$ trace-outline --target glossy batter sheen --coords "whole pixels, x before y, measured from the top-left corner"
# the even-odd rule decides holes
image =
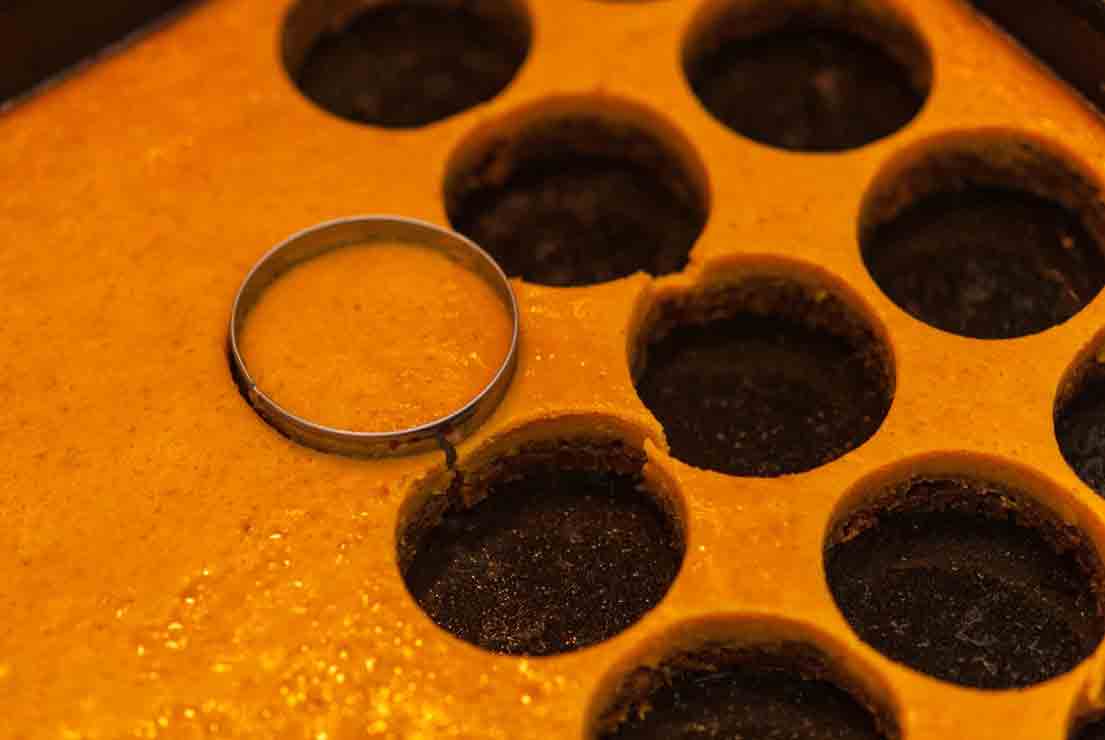
[[[484,279],[441,253],[427,248],[401,244],[375,244],[335,250],[298,266],[276,280],[261,297],[247,319],[241,338],[243,355],[258,387],[287,409],[304,418],[333,427],[361,431],[390,431],[425,424],[461,408],[491,381],[508,352],[512,325],[501,299]]]
[[[278,45],[288,0],[221,0],[200,3],[180,20],[0,116],[0,440],[0,737],[4,740],[366,740],[588,740],[618,681],[642,664],[658,665],[673,651],[694,651],[701,636],[809,643],[896,719],[904,740],[1065,740],[1070,721],[1105,709],[1105,648],[1056,678],[1016,691],[979,691],[924,676],[866,647],[833,602],[822,564],[827,533],[858,496],[918,475],[973,475],[1024,490],[1105,550],[1105,501],[1079,480],[1059,452],[1052,418],[1057,388],[1105,325],[1105,294],[1058,327],[1014,340],[971,340],[928,327],[893,304],[870,277],[858,249],[858,219],[872,183],[894,159],[958,133],[1012,133],[1062,149],[1097,182],[1105,168],[1105,127],[1099,117],[960,0],[819,0],[822,5],[894,7],[931,48],[934,84],[922,114],[892,136],[841,154],[797,154],[754,143],[714,121],[687,85],[679,54],[698,13],[720,3],[527,0],[534,45],[515,82],[488,104],[417,130],[397,132],[342,121],[303,98],[280,63]],[[521,111],[543,112],[566,98],[581,110],[602,112],[617,98],[644,106],[682,134],[702,164],[711,213],[684,271],[654,280],[643,274],[583,288],[549,288],[516,281],[522,331],[516,373],[500,407],[458,450],[458,467],[470,471],[520,446],[553,436],[615,438],[646,451],[645,474],[662,479],[686,532],[686,558],[665,598],[630,629],[586,649],[544,658],[494,655],[436,627],[406,590],[397,565],[396,535],[416,483],[444,473],[444,454],[367,461],[316,452],[275,433],[245,402],[228,372],[226,332],[235,291],[265,248],[304,228],[342,215],[389,212],[447,224],[443,188],[456,154],[473,136],[506,134]],[[672,458],[659,425],[636,395],[627,355],[652,300],[752,269],[821,281],[885,335],[897,376],[892,408],[876,433],[856,450],[809,472],[768,479],[740,478],[700,470]]]

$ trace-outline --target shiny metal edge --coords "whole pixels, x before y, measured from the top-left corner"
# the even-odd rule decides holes
[[[244,397],[265,421],[293,441],[320,451],[356,457],[379,457],[415,454],[441,447],[451,467],[455,457],[453,446],[476,429],[500,403],[511,382],[516,364],[520,325],[518,303],[508,278],[493,258],[471,240],[450,230],[420,220],[390,215],[365,215],[327,221],[296,233],[270,250],[248,272],[235,297],[229,325],[228,354],[233,376]],[[259,388],[250,373],[239,346],[239,337],[249,313],[266,289],[285,272],[306,261],[340,248],[383,240],[398,241],[435,249],[448,255],[482,277],[499,295],[510,315],[512,332],[508,351],[496,374],[478,394],[462,407],[448,415],[414,427],[388,432],[357,431],[326,426],[301,417],[284,408]]]

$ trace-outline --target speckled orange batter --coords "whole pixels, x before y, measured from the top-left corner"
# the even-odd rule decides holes
[[[501,299],[484,279],[438,251],[409,244],[373,244],[339,249],[310,260],[279,277],[261,297],[247,319],[241,338],[242,353],[259,388],[282,406],[303,418],[333,427],[361,431],[393,431],[431,422],[463,407],[491,381],[509,351],[512,322]]]
[[[3,740],[269,738],[276,740],[583,740],[620,678],[678,648],[711,636],[807,640],[896,714],[904,740],[1064,740],[1067,720],[1105,708],[1105,646],[1068,674],[1024,690],[984,692],[941,682],[892,662],[861,642],[833,602],[822,568],[825,534],[858,494],[923,472],[980,474],[1032,492],[1105,551],[1105,501],[1082,484],[1060,455],[1052,424],[1055,391],[1079,353],[1097,351],[1105,316],[1105,294],[1060,327],[1016,340],[976,341],[933,330],[896,307],[869,278],[857,242],[857,223],[870,185],[897,157],[957,134],[1014,132],[1067,148],[1095,178],[1105,172],[1105,131],[1101,119],[959,0],[824,0],[824,5],[892,7],[910,19],[933,54],[933,91],[919,118],[894,136],[839,155],[797,155],[752,143],[717,124],[693,96],[678,61],[688,30],[709,2],[610,2],[527,0],[535,44],[516,82],[489,104],[422,129],[396,131],[349,124],[317,109],[290,82],[276,52],[290,0],[202,2],[177,22],[0,116],[0,434],[0,736]],[[517,283],[523,337],[511,388],[494,414],[458,447],[458,467],[473,471],[533,438],[614,436],[648,452],[650,473],[667,482],[686,530],[686,558],[671,590],[657,608],[619,636],[585,650],[537,660],[487,653],[439,629],[410,598],[397,567],[396,530],[421,480],[443,473],[443,453],[368,461],[318,452],[277,434],[242,400],[227,365],[225,333],[236,289],[264,248],[312,224],[369,210],[447,223],[441,185],[457,152],[474,134],[495,135],[523,112],[553,110],[560,99],[599,113],[623,99],[653,112],[700,156],[712,214],[684,273],[655,281],[643,275],[585,288],[555,289]],[[636,396],[626,354],[653,297],[693,288],[717,272],[753,269],[799,275],[855,298],[857,311],[886,334],[896,370],[895,400],[879,432],[864,446],[817,470],[773,479],[734,478],[689,467],[666,453],[661,428]],[[272,335],[299,359],[318,354],[310,374],[288,375],[330,393],[322,351],[343,351],[351,314],[303,298],[283,304],[274,285]],[[316,269],[377,300],[390,284],[319,263]],[[439,286],[423,276],[405,276],[420,305],[445,318]],[[485,334],[502,309],[487,311],[467,297],[457,309]],[[264,373],[265,358],[250,357],[265,387],[295,405]],[[316,397],[311,409],[321,421],[346,422]],[[409,339],[411,324],[381,323],[388,336]],[[451,323],[443,337],[475,351]]]

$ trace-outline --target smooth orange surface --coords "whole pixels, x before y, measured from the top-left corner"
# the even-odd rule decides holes
[[[880,483],[924,471],[986,473],[1026,488],[1105,548],[1105,504],[1066,467],[1054,440],[1051,418],[1055,393],[1069,368],[1105,326],[1105,294],[1064,325],[1022,339],[982,342],[948,335],[911,319],[879,292],[862,265],[855,232],[869,185],[898,153],[939,146],[945,136],[999,132],[1043,142],[1099,181],[1105,170],[1105,131],[1101,119],[959,0],[890,0],[932,49],[934,89],[919,117],[896,135],[854,151],[831,155],[788,154],[749,142],[712,120],[690,93],[679,66],[683,38],[706,3],[530,0],[534,45],[516,81],[491,103],[421,130],[387,131],[338,121],[300,97],[281,67],[277,45],[286,4],[264,0],[210,0],[165,29],[0,116],[0,435],[0,735],[9,738],[560,738],[584,738],[595,713],[622,672],[708,633],[745,638],[797,635],[824,650],[894,710],[906,740],[1063,740],[1070,719],[1105,704],[1105,647],[1070,673],[1026,690],[985,692],[942,683],[895,664],[860,642],[834,606],[822,574],[822,542],[837,514]],[[591,649],[554,658],[522,659],[488,654],[437,629],[408,596],[396,569],[395,534],[418,481],[443,472],[441,453],[385,462],[344,459],[301,448],[272,431],[243,401],[229,375],[225,332],[235,291],[252,263],[289,234],[332,217],[384,211],[446,223],[441,191],[450,157],[467,137],[553,103],[592,110],[623,100],[645,108],[682,133],[703,164],[712,214],[685,273],[657,281],[642,275],[586,289],[551,289],[517,283],[523,330],[517,372],[503,405],[460,449],[460,465],[472,466],[535,435],[614,434],[648,447],[651,474],[667,478],[685,516],[687,560],[666,600],[628,631]],[[882,428],[863,447],[816,471],[775,480],[739,479],[693,469],[667,456],[661,428],[635,397],[626,354],[652,297],[748,270],[793,274],[841,292],[885,334],[895,360],[897,397]]]
[[[467,404],[492,380],[508,353],[512,332],[511,320],[495,290],[479,276],[433,249],[401,244],[375,244],[334,250],[298,266],[270,285],[250,313],[241,335],[243,356],[258,387],[287,410],[317,423],[349,430],[383,432],[413,427],[447,416]]]

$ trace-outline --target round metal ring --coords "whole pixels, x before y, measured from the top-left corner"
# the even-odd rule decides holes
[[[514,372],[519,331],[519,313],[516,299],[508,279],[494,259],[473,242],[454,232],[419,220],[374,214],[325,222],[300,232],[273,248],[252,267],[239,289],[233,305],[229,331],[228,351],[235,380],[251,405],[269,424],[294,441],[321,451],[353,456],[374,457],[412,454],[440,447],[445,453],[450,467],[455,459],[454,445],[474,430],[497,406],[505,394]],[[288,411],[261,390],[252,378],[239,347],[239,337],[249,313],[266,289],[283,274],[298,265],[333,250],[385,240],[436,249],[481,277],[496,291],[510,315],[512,334],[507,354],[493,378],[473,399],[451,414],[417,426],[388,432],[359,431],[336,428],[316,423]]]

